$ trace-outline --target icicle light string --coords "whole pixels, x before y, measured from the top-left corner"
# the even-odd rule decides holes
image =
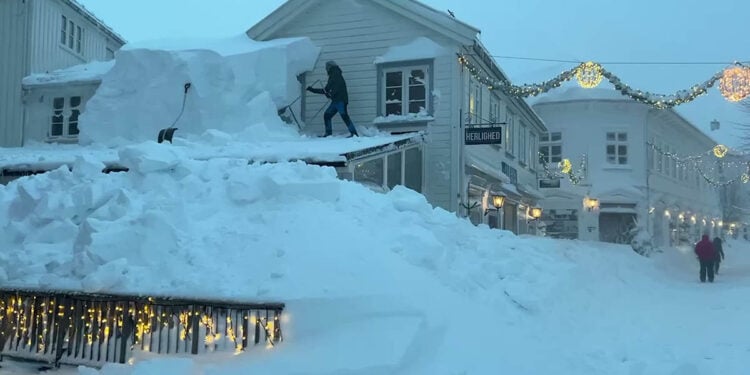
[[[666,151],[650,142],[646,143],[657,153],[670,159],[675,161],[675,167],[680,168],[685,167],[695,169],[703,180],[713,187],[721,187],[730,185],[739,182],[746,183],[750,182],[750,161],[728,161],[723,159],[726,153],[722,156],[714,155],[714,160],[709,159],[711,153],[716,154],[715,147],[714,150],[706,152],[702,154],[685,157],[681,157],[674,153]],[[743,170],[742,172],[733,178],[726,180],[722,178],[718,179],[714,179],[709,175],[723,175],[723,171],[725,167],[732,167]],[[716,167],[710,167],[707,168],[702,165],[707,162],[711,164],[718,163]],[[710,169],[710,173],[707,173],[706,169]]]
[[[506,79],[499,80],[491,77],[480,68],[475,65],[465,54],[458,54],[458,62],[467,69],[472,76],[491,90],[498,89],[509,95],[517,97],[526,97],[540,95],[560,86],[575,77],[583,88],[592,88],[598,86],[603,79],[607,79],[622,95],[627,96],[636,101],[661,109],[666,109],[695,100],[699,96],[703,95],[719,81],[721,94],[729,101],[736,102],[750,96],[750,67],[738,62],[715,74],[705,81],[670,95],[658,94],[634,89],[625,83],[616,75],[603,68],[601,64],[591,61],[579,64],[575,67],[565,71],[550,80],[533,84],[515,85]]]

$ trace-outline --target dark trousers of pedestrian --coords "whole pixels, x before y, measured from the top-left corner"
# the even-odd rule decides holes
[[[700,260],[700,281],[705,283],[707,276],[709,282],[714,282],[714,266],[713,261],[709,260],[708,261]]]
[[[358,134],[354,125],[348,114],[347,108],[347,104],[340,101],[336,101],[331,103],[324,113],[325,135],[327,136],[332,135],[332,119],[335,114],[339,113],[342,119],[346,125],[351,135],[358,135]]]
[[[721,261],[720,260],[716,260],[715,262],[714,260],[714,273],[715,275],[719,273],[719,270]]]

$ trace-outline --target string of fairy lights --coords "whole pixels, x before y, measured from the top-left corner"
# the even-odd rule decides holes
[[[652,142],[645,143],[656,153],[673,161],[675,170],[680,168],[694,170],[710,186],[716,188],[738,183],[750,183],[750,153],[733,150],[724,145],[719,144],[702,153],[684,156],[664,149]],[[587,167],[587,154],[581,154],[579,168],[574,170],[572,162],[566,158],[555,164],[547,162],[545,154],[539,153],[539,159],[543,169],[544,179],[553,179],[568,178],[573,185],[578,185],[585,179]],[[740,171],[731,178],[726,178],[726,172],[731,170]]]
[[[671,108],[678,105],[690,102],[703,95],[718,82],[721,94],[730,102],[738,102],[750,96],[750,67],[740,62],[736,62],[711,76],[703,82],[693,85],[688,89],[680,90],[672,94],[658,94],[636,89],[623,82],[618,76],[604,68],[601,64],[591,61],[583,62],[572,68],[561,73],[547,81],[531,84],[515,85],[506,79],[495,79],[476,66],[467,55],[458,54],[458,62],[478,81],[492,90],[500,90],[506,94],[517,97],[526,97],[540,95],[560,86],[564,83],[575,78],[580,86],[584,88],[596,88],[605,78],[613,85],[614,89],[636,101],[661,109]]]

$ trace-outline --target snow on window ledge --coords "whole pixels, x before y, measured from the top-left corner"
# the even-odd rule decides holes
[[[434,117],[425,112],[421,112],[414,114],[402,115],[398,115],[378,116],[373,120],[373,124],[377,125],[380,124],[410,123],[423,123],[427,122],[434,121]]]

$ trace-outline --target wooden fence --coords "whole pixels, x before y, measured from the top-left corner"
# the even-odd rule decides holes
[[[240,303],[220,301],[141,297],[124,295],[111,295],[0,289],[0,359],[5,356],[48,362],[57,366],[61,364],[98,366],[106,362],[126,363],[138,351],[169,355],[198,354],[217,351],[244,351],[261,344],[271,346],[282,340],[281,315],[285,305],[281,303]]]

